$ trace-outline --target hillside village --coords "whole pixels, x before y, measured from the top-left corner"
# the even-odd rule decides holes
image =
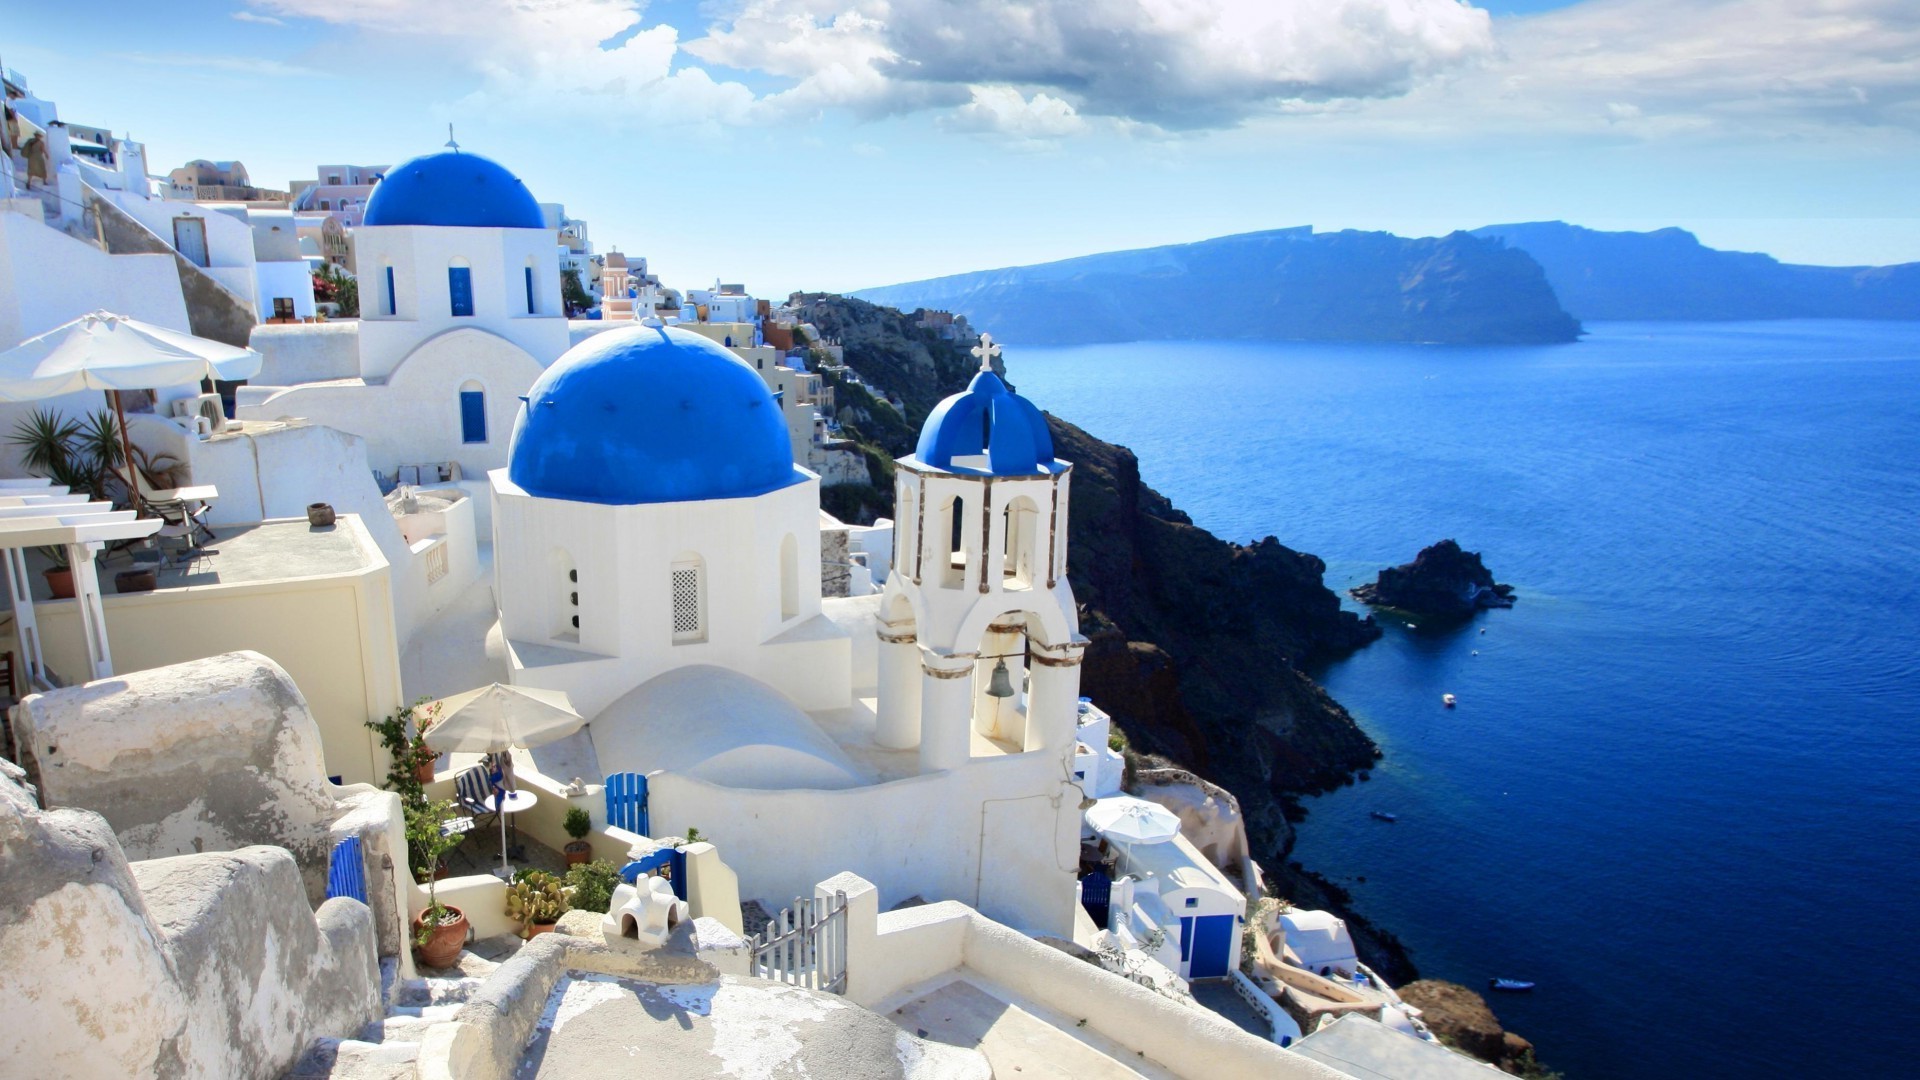
[[[9,718],[0,735],[0,983],[16,1014],[0,1038],[0,1075],[471,1078],[629,1074],[644,1059],[686,1076],[1482,1077],[1492,1067],[1443,1044],[1424,1013],[1362,961],[1343,919],[1272,895],[1238,801],[1209,777],[1131,764],[1105,703],[1083,692],[1092,636],[1067,568],[1078,473],[1044,414],[1016,391],[991,332],[943,310],[910,316],[955,365],[953,390],[859,357],[807,295],[773,302],[734,282],[684,288],[637,253],[595,250],[587,223],[536,197],[510,168],[452,140],[392,166],[323,165],[285,191],[264,186],[237,160],[195,160],[160,177],[141,143],[70,119],[8,69],[0,144],[0,534],[10,598],[0,637]],[[1527,1068],[1525,1041],[1497,1038],[1483,1056]]]

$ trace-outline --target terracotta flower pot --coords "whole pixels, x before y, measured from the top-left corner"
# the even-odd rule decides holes
[[[536,923],[526,924],[523,930],[523,938],[529,941],[534,937],[552,931],[558,924],[550,922],[548,923]]]
[[[335,510],[330,504],[322,502],[308,505],[307,514],[311,526],[316,527],[332,526],[336,520]]]
[[[567,865],[572,866],[586,863],[592,861],[592,847],[589,841],[583,840],[575,840],[567,843],[563,848],[563,852]]]
[[[416,765],[415,774],[415,779],[424,785],[434,781],[436,760],[430,759]]]
[[[73,573],[70,567],[48,568],[44,573],[53,598],[74,598],[76,594]]]
[[[468,921],[461,910],[450,905],[441,904],[448,917],[432,930],[425,943],[416,945],[416,954],[421,963],[429,967],[444,968],[452,966],[457,960],[464,946],[468,928]],[[423,912],[413,920],[416,935],[415,942],[419,941],[418,933],[422,926],[427,913]]]

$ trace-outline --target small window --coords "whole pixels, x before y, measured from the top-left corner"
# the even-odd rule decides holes
[[[392,316],[397,315],[397,294],[394,268],[390,265],[385,268],[386,300],[387,315]]]
[[[700,642],[706,639],[703,587],[701,564],[698,560],[676,562],[671,569],[671,601],[672,639],[675,644]]]
[[[274,297],[272,301],[274,318],[290,320],[295,317],[294,300],[290,297]]]
[[[451,314],[456,317],[471,317],[474,313],[473,294],[470,268],[463,266],[453,266],[448,270]]]
[[[1185,898],[1184,905],[1187,908],[1197,908],[1198,904],[1197,898],[1193,897]]]
[[[339,185],[341,182],[341,177],[337,174],[329,174],[327,183],[330,185]]]
[[[484,390],[461,389],[460,400],[463,442],[467,444],[479,444],[488,442]]]
[[[525,292],[526,300],[526,312],[530,315],[536,313],[534,271],[532,266],[524,267]]]

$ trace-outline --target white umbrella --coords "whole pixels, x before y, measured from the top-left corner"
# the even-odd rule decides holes
[[[19,401],[43,399],[85,390],[115,391],[196,384],[205,378],[233,381],[251,378],[261,370],[260,353],[102,311],[96,311],[25,341],[0,355],[0,399]]]
[[[437,701],[437,718],[423,738],[428,746],[438,751],[494,753],[548,744],[573,733],[586,724],[564,692],[533,689],[496,683]],[[510,873],[506,848],[506,814],[499,812],[503,877]],[[496,794],[496,808],[503,806],[502,797]]]
[[[112,393],[130,474],[135,468],[119,393],[124,390],[157,388],[200,383],[202,379],[243,380],[258,374],[262,357],[254,350],[205,339],[101,310],[96,311],[27,340],[0,355],[0,400],[17,401],[39,400],[87,390],[100,390]],[[137,507],[138,491],[131,493]]]
[[[1086,820],[1091,827],[1109,840],[1131,845],[1136,844],[1151,845],[1170,841],[1181,832],[1181,822],[1173,812],[1158,804],[1131,796],[1121,795],[1099,800],[1095,806],[1086,812]]]

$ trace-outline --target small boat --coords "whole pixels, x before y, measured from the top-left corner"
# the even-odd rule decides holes
[[[1447,693],[1443,695],[1443,705],[1447,708],[1452,708],[1456,706],[1457,702],[1455,695]]]
[[[1489,983],[1490,988],[1497,991],[1516,992],[1524,992],[1531,991],[1537,986],[1534,982],[1521,980],[1501,978],[1490,978]]]
[[[1397,815],[1388,812],[1376,810],[1371,812],[1370,815],[1374,819],[1389,823],[1397,821]]]

